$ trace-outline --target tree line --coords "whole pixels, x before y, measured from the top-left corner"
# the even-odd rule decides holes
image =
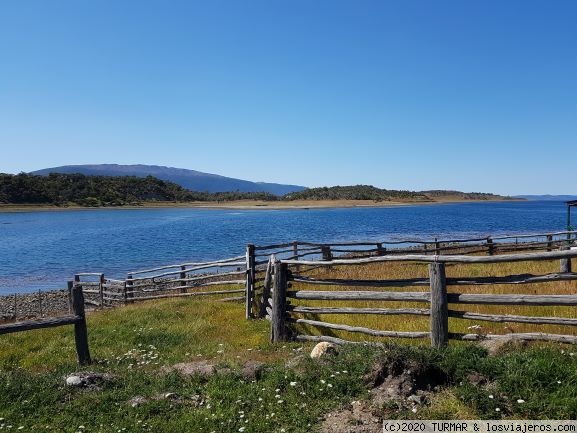
[[[89,176],[81,174],[64,174],[52,173],[47,176],[39,176],[22,173],[17,175],[5,174],[0,174],[0,203],[9,204],[30,204],[63,206],[74,205],[93,207],[108,206],[136,205],[147,202],[181,202],[204,201],[260,200],[277,200],[276,196],[266,193],[228,192],[214,193],[190,191],[174,183],[161,180],[152,176],[143,178],[131,176]]]
[[[44,176],[21,173],[16,175],[8,174],[0,174],[0,204],[30,204],[64,206],[74,205],[92,207],[134,205],[153,202],[225,202],[242,200],[275,201],[316,200],[368,200],[377,202],[388,201],[434,201],[437,196],[456,195],[466,200],[493,199],[501,196],[482,193],[464,193],[456,191],[443,191],[439,190],[418,192],[403,190],[387,190],[368,185],[342,186],[312,188],[278,197],[268,192],[244,192],[236,191],[211,193],[188,190],[175,183],[149,176],[144,178],[132,176],[92,176],[80,174],[66,174],[54,173]]]

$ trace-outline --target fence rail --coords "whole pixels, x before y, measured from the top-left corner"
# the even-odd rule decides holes
[[[320,267],[344,264],[338,260],[367,259],[370,263],[373,259],[384,257],[391,261],[404,260],[409,261],[422,260],[417,256],[425,256],[423,261],[443,260],[443,256],[465,256],[478,257],[482,255],[491,256],[515,255],[532,252],[551,252],[577,246],[577,231],[561,231],[557,232],[498,236],[479,237],[460,239],[440,239],[428,240],[416,239],[320,243],[297,241],[267,245],[248,245],[246,253],[247,268],[250,273],[250,279],[247,283],[246,317],[264,317],[268,293],[264,291],[265,281],[270,272],[265,271],[271,255],[282,260],[299,272],[301,266],[306,266],[308,272],[314,271],[314,267]],[[417,281],[406,281],[403,285],[429,285],[427,278]],[[561,272],[570,273],[570,261],[566,260]],[[302,271],[299,277],[298,283],[306,283],[307,276]],[[562,280],[573,277],[561,276],[542,277]],[[488,279],[474,284],[496,284]],[[330,284],[330,283],[310,280],[310,284]],[[517,284],[526,283],[519,275]],[[347,285],[355,285],[355,282],[342,282]],[[381,282],[381,287],[386,287],[388,282]],[[356,285],[364,285],[360,280]],[[510,276],[513,281],[516,276]]]
[[[91,363],[91,359],[89,350],[85,312],[85,301],[82,286],[76,285],[72,282],[69,282],[69,287],[71,298],[71,304],[72,314],[59,317],[51,317],[0,324],[0,334],[5,334],[45,328],[69,325],[74,325],[74,331],[76,350],[79,364],[83,365]]]
[[[176,264],[129,272],[125,280],[107,279],[102,273],[79,273],[74,276],[75,285],[82,286],[86,295],[85,300],[86,304],[98,307],[106,307],[130,303],[174,297],[188,297],[233,294],[245,294],[247,283],[247,262],[239,260],[245,256],[238,256],[231,258],[209,262],[196,262]],[[235,300],[245,299],[245,296],[236,296]]]
[[[559,251],[483,256],[455,255],[409,255],[303,261],[294,259],[274,260],[274,290],[265,310],[271,323],[271,341],[286,341],[300,324],[316,328],[357,333],[375,337],[414,338],[430,338],[432,345],[438,347],[446,345],[449,339],[471,340],[509,338],[577,343],[577,336],[540,332],[514,332],[507,334],[491,334],[450,332],[449,317],[474,321],[538,325],[577,326],[577,318],[567,317],[480,313],[455,310],[449,306],[458,305],[535,306],[577,306],[577,294],[476,293],[448,292],[448,287],[513,284],[515,288],[537,283],[552,283],[562,281],[577,281],[577,273],[571,272],[571,259],[577,258],[577,249]],[[366,266],[390,262],[424,264],[428,266],[428,278],[392,279],[387,280],[371,279],[362,280],[304,276],[296,272],[296,266],[324,269],[323,276],[329,274],[336,269],[348,266]],[[446,278],[446,265],[495,264],[519,262],[558,261],[560,272],[540,275],[531,274],[458,278]],[[380,330],[319,320],[320,314],[339,315],[379,315],[383,316],[400,315],[429,316],[429,329],[421,331]],[[429,308],[393,308],[291,305],[296,300],[337,302],[348,301],[363,301],[425,303]],[[317,336],[298,334],[294,338],[305,341],[344,341],[333,335]],[[386,290],[392,288],[411,287],[427,287],[428,291],[406,291]],[[289,285],[313,286],[311,290],[289,290]],[[324,286],[331,286],[342,290],[318,290]],[[355,290],[361,286],[366,290]]]

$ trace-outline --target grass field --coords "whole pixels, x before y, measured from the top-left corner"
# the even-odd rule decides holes
[[[370,396],[363,378],[378,358],[400,363],[409,360],[441,370],[446,377],[444,385],[414,412],[405,406],[384,406],[378,409],[380,417],[434,419],[540,419],[575,419],[577,415],[577,347],[540,343],[525,347],[513,346],[499,356],[489,357],[485,351],[472,343],[452,342],[448,348],[439,350],[428,348],[428,341],[418,340],[409,345],[387,342],[384,348],[351,346],[324,362],[311,361],[307,355],[313,345],[295,343],[269,344],[269,323],[264,320],[244,320],[244,305],[200,299],[173,299],[139,304],[88,314],[90,348],[94,364],[81,368],[76,365],[72,327],[63,327],[0,336],[0,430],[15,431],[96,432],[309,432],[319,428],[323,414],[356,400],[367,400]],[[322,319],[382,329],[428,330],[427,318],[330,315]],[[362,270],[341,267],[330,271],[331,277],[354,278],[426,276],[426,266],[414,264],[399,266],[381,264]],[[558,271],[558,262],[540,262],[529,269],[514,265],[449,266],[447,276],[500,275],[515,273],[544,273]],[[196,360],[203,360],[230,370],[207,378],[162,372],[164,367]],[[66,375],[79,371],[108,373],[113,379],[94,389],[71,388],[65,384]],[[505,293],[522,289],[535,293],[576,293],[575,282],[494,288]],[[552,314],[575,318],[574,308],[542,307],[500,307],[499,312],[513,314]],[[246,360],[265,362],[267,367],[256,379],[245,379],[239,371]],[[471,322],[451,319],[451,329],[465,330]],[[509,332],[500,325],[486,323],[487,332]],[[337,332],[342,338],[361,339],[360,335]],[[483,383],[475,383],[469,379],[473,373],[484,378]],[[489,291],[491,287],[467,287],[467,291]],[[135,397],[142,397],[143,403],[135,406],[131,404]],[[556,329],[532,324],[552,333]],[[519,325],[513,330],[522,331],[527,325]],[[573,329],[565,327],[563,333],[572,333]],[[287,359],[297,367],[286,367]],[[482,307],[491,311],[497,307]]]

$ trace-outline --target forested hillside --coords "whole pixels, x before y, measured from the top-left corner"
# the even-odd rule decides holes
[[[404,201],[408,200],[413,201],[431,201],[428,197],[421,193],[401,190],[387,190],[368,185],[357,185],[355,186],[341,186],[312,188],[298,192],[289,194],[284,197],[287,200],[361,200],[388,201],[399,200]]]
[[[445,191],[439,190],[418,192],[402,190],[387,190],[368,185],[342,186],[312,188],[279,197],[267,192],[243,192],[237,191],[209,193],[188,190],[175,183],[162,180],[152,176],[145,177],[125,176],[89,176],[81,174],[62,174],[54,173],[44,176],[22,173],[17,175],[0,174],[0,204],[26,204],[68,206],[85,206],[90,207],[135,205],[154,202],[228,202],[241,200],[278,201],[290,202],[298,200],[319,201],[352,201],[361,200],[377,202],[393,201],[398,202],[431,202],[449,199],[464,200],[497,200],[506,198],[498,195],[483,193],[465,193],[457,191]]]
[[[45,204],[61,206],[74,205],[94,207],[103,206],[118,206],[151,202],[227,201],[244,199],[267,200],[276,200],[277,197],[267,193],[244,193],[238,192],[216,193],[209,193],[189,191],[174,183],[161,180],[151,176],[143,178],[131,176],[87,176],[80,174],[59,174],[53,173],[47,176],[36,176],[23,173],[18,175],[0,174],[0,203],[11,204]]]

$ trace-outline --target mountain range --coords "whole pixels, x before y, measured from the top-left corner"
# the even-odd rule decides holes
[[[129,165],[107,164],[98,164],[96,165],[70,165],[48,168],[31,172],[34,175],[47,175],[51,173],[62,173],[66,174],[77,173],[88,175],[111,176],[129,176],[142,177],[153,176],[162,180],[173,182],[189,190],[209,193],[234,191],[245,192],[267,192],[279,196],[307,189],[302,186],[260,182],[254,182],[186,169],[152,165]]]

